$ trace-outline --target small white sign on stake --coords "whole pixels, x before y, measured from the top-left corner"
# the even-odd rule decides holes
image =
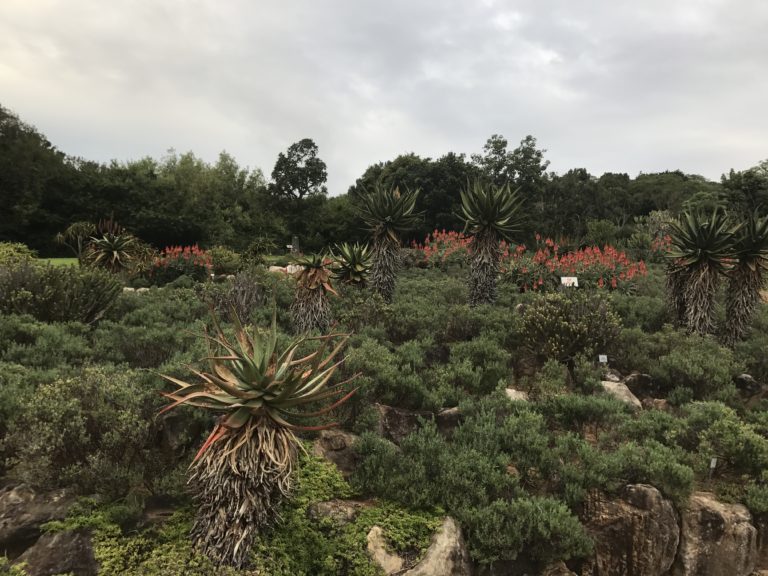
[[[608,356],[603,354],[599,354],[601,355],[598,355],[598,362],[600,363],[607,364],[608,362]]]
[[[715,457],[713,457],[710,462],[710,469],[713,470],[716,468],[717,462],[717,458]]]
[[[578,287],[578,278],[576,277],[561,277],[561,285],[565,287]]]

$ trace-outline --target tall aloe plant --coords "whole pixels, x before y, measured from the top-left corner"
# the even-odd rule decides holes
[[[761,217],[753,211],[735,235],[734,252],[737,261],[728,274],[729,281],[726,296],[726,330],[725,339],[727,344],[732,345],[743,338],[751,321],[760,299],[760,291],[765,283],[765,272],[768,268],[768,216]]]
[[[401,264],[400,235],[416,226],[421,216],[414,211],[419,191],[406,191],[401,193],[399,188],[386,188],[379,183],[371,191],[361,195],[359,199],[359,208],[360,214],[372,237],[372,262],[369,275],[371,288],[380,294],[386,302],[391,302],[394,295],[397,274]]]
[[[516,191],[512,191],[508,185],[497,187],[476,181],[465,190],[461,192],[462,214],[465,222],[464,233],[472,237],[470,245],[471,262],[469,300],[470,305],[474,306],[479,304],[495,302],[497,290],[496,286],[501,253],[500,240],[511,240],[513,235],[520,232],[522,199]]]
[[[295,331],[300,334],[314,330],[326,331],[331,325],[331,313],[327,293],[337,294],[331,284],[331,271],[328,267],[332,261],[323,254],[317,254],[306,257],[297,258],[296,263],[302,267],[296,278],[296,290],[293,302],[290,309]]]
[[[671,260],[667,269],[669,296],[680,317],[689,330],[702,335],[714,333],[714,309],[719,277],[729,270],[734,254],[733,240],[737,228],[732,225],[723,211],[717,208],[710,213],[697,211],[685,212],[678,221],[672,223],[670,229],[671,249],[668,255]]]
[[[334,334],[313,338],[299,337],[279,350],[275,317],[267,334],[246,331],[235,317],[235,341],[230,341],[216,321],[214,333],[204,335],[209,345],[209,371],[193,371],[198,379],[192,383],[170,376],[162,376],[177,387],[176,392],[164,394],[171,402],[162,412],[184,405],[198,407],[220,415],[215,426],[195,457],[190,469],[190,481],[199,507],[191,534],[193,543],[215,563],[242,567],[247,565],[254,538],[276,520],[280,504],[290,493],[292,472],[296,464],[300,443],[295,432],[330,428],[337,423],[309,426],[298,423],[322,416],[346,402],[357,390],[346,391],[344,382],[331,387],[329,383],[343,360],[338,358],[348,338],[346,334]],[[298,349],[313,343],[317,345],[314,351],[300,358]],[[335,402],[318,407],[337,398]]]

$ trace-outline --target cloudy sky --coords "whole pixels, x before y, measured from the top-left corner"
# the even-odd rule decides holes
[[[268,176],[278,153],[300,138],[313,137],[328,168],[330,193],[342,193],[371,164],[409,151],[435,158],[449,151],[477,153],[491,134],[501,133],[515,146],[526,134],[534,135],[557,173],[581,166],[598,175],[606,171],[636,173],[678,169],[716,179],[730,168],[745,169],[768,157],[768,3],[764,0],[536,0],[522,1],[386,0],[0,0],[0,103],[39,128],[65,153],[97,160],[161,157],[170,147],[212,160],[225,149],[242,165],[261,168]]]

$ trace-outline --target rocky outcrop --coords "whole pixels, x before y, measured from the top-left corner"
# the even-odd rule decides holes
[[[648,576],[665,574],[673,564],[680,536],[677,515],[671,502],[665,499],[657,489],[648,484],[627,485],[620,498],[608,499],[600,497],[593,498],[588,502],[584,515],[585,526],[595,543],[594,554],[582,565],[581,576]]]
[[[447,516],[440,527],[433,536],[430,545],[421,561],[412,568],[407,569],[404,559],[388,550],[386,544],[386,538],[382,529],[374,525],[367,536],[367,548],[369,556],[378,564],[387,575],[418,576],[471,576],[473,572],[461,530],[455,521]]]
[[[379,414],[379,434],[383,437],[399,445],[402,440],[409,435],[419,429],[423,420],[432,420],[434,416],[433,412],[421,411],[414,411],[397,408],[378,403],[374,405]]]
[[[450,437],[458,426],[459,426],[463,418],[463,415],[458,407],[454,407],[452,408],[444,409],[436,414],[436,422],[439,432],[446,437]]]
[[[451,517],[446,517],[437,532],[433,535],[431,543],[422,560],[413,568],[405,573],[405,576],[432,576],[436,575],[447,576],[467,576],[472,573],[472,569],[462,533],[456,522]]]
[[[75,499],[62,490],[50,492],[39,492],[26,485],[22,484],[13,486],[7,486],[0,490],[0,552],[6,553],[10,558],[19,554],[35,542],[41,534],[40,525],[50,521],[63,519]]]
[[[625,384],[620,382],[602,381],[601,384],[605,392],[628,405],[634,410],[638,410],[642,409],[642,404],[639,399],[635,396]]]
[[[624,378],[623,382],[635,396],[640,398],[651,397],[658,397],[662,396],[662,392],[658,385],[657,386],[650,375],[634,371]]]
[[[14,563],[19,564],[24,563],[24,568],[30,576],[51,576],[61,574],[71,574],[75,576],[96,576],[98,572],[98,564],[95,559],[90,534],[87,530],[80,529],[53,533],[47,533],[41,536],[34,545],[25,551]]]
[[[687,509],[682,512],[681,527],[681,539],[677,557],[672,572],[673,576],[749,576],[755,568],[757,559],[757,529],[752,525],[750,513],[744,506],[736,504],[725,504],[717,501],[711,493],[699,492],[692,495]]]
[[[314,455],[325,459],[335,464],[344,477],[348,477],[353,472],[357,462],[357,457],[354,451],[353,447],[358,437],[355,435],[335,429],[322,431],[313,445],[313,453]]]

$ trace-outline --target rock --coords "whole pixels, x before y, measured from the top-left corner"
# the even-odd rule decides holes
[[[36,541],[40,535],[40,526],[48,521],[64,519],[74,500],[66,491],[60,490],[46,493],[38,492],[25,484],[11,486],[7,486],[0,490],[0,550],[11,558],[19,554]]]
[[[680,546],[672,572],[673,576],[749,576],[755,568],[757,559],[757,531],[751,522],[751,517],[746,507],[738,504],[725,504],[717,501],[712,493],[699,492],[692,495],[688,507],[682,514]]]
[[[758,555],[756,563],[759,568],[768,569],[768,514],[762,514],[757,516],[752,520],[757,530],[757,537]],[[768,576],[768,570],[766,570],[766,576]]]
[[[33,546],[25,551],[13,564],[25,563],[24,567],[29,576],[50,576],[66,573],[75,576],[96,576],[98,572],[98,564],[95,560],[90,533],[86,528],[55,533],[44,533]]]
[[[751,397],[762,392],[762,385],[754,379],[751,375],[746,373],[738,375],[734,379],[734,383],[741,394],[746,397]]]
[[[604,391],[621,401],[627,404],[635,410],[639,410],[642,409],[642,404],[639,399],[635,396],[625,384],[620,382],[602,381],[601,384],[604,390]]]
[[[121,290],[125,293],[131,292],[135,292],[135,288],[131,287],[124,286]]]
[[[340,430],[332,430],[323,430],[313,445],[313,454],[326,459],[336,465],[344,477],[348,477],[353,471],[357,462],[357,458],[352,447],[358,438],[357,436]]]
[[[619,371],[615,369],[611,368],[607,368],[603,377],[604,381],[617,382],[623,382],[623,377]]]
[[[651,376],[647,374],[643,374],[635,371],[628,375],[623,381],[623,382],[635,396],[640,398],[651,397],[657,397],[661,395],[658,386],[655,385]]]
[[[666,399],[650,398],[644,398],[642,402],[643,408],[664,411],[666,412],[671,410],[671,407]]]
[[[541,572],[540,576],[578,576],[573,572],[561,561],[554,564],[548,566]]]
[[[300,265],[294,264],[290,264],[286,267],[285,271],[286,269],[287,274],[292,275],[297,273],[303,270],[304,267]]]
[[[272,273],[286,274],[288,273],[285,267],[275,266],[273,265],[268,267],[268,271]]]
[[[430,545],[423,558],[414,568],[405,572],[403,576],[469,576],[472,572],[472,567],[461,530],[455,521],[450,517],[446,517],[441,526],[433,536]]]
[[[379,432],[381,436],[397,444],[398,444],[407,436],[421,427],[421,421],[425,419],[433,419],[434,416],[432,412],[405,410],[378,403],[374,405],[379,414]]]
[[[386,545],[386,540],[382,529],[378,526],[373,526],[367,536],[367,551],[372,560],[381,567],[385,574],[389,576],[398,573],[402,570],[404,562],[399,556],[388,551]]]
[[[512,388],[506,388],[505,392],[507,396],[510,400],[514,401],[529,402],[529,397],[528,393],[524,391],[520,391]]]
[[[450,437],[455,429],[459,426],[463,418],[462,414],[458,407],[454,407],[452,408],[444,409],[437,413],[436,418],[436,422],[439,432],[445,436]]]
[[[344,500],[335,499],[330,501],[318,502],[310,505],[307,511],[307,515],[310,519],[317,520],[321,518],[329,518],[341,525],[347,524],[355,520],[361,511],[372,506],[372,502],[366,501]]]
[[[639,484],[626,486],[620,498],[606,500],[600,497],[592,499],[587,504],[584,515],[584,525],[596,544],[593,555],[584,562],[580,572],[581,576],[637,576],[665,574],[674,562],[680,536],[676,513],[671,502],[665,499],[655,487],[648,485]]]
[[[138,288],[136,289],[136,293],[148,293],[150,290],[150,288],[144,287],[140,288]]]

